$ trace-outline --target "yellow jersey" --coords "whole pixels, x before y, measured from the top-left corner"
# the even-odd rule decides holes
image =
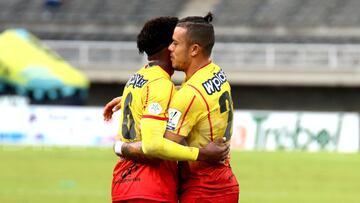
[[[126,142],[133,142],[143,140],[150,142],[156,138],[162,138],[166,128],[167,115],[167,111],[170,100],[175,91],[175,87],[170,80],[170,76],[159,66],[145,66],[133,75],[128,81],[124,89],[121,103],[123,110],[120,116],[120,124],[119,133],[116,139],[120,139]],[[119,159],[113,171],[112,194],[112,198],[113,202],[135,199],[144,199],[162,202],[177,202],[178,198],[176,189],[178,184],[177,162],[173,161],[161,161],[150,164],[137,163],[126,159]]]
[[[232,131],[233,107],[231,95],[231,88],[222,69],[214,63],[210,63],[196,72],[190,79],[183,84],[181,88],[174,96],[169,107],[169,119],[167,125],[167,130],[171,132],[186,137],[187,145],[194,147],[205,147],[209,142],[219,138],[225,137],[227,141],[229,141]]]
[[[198,155],[199,149],[196,148],[183,146],[167,139],[163,138],[165,132],[168,119],[168,108],[171,100],[176,91],[175,85],[171,82],[169,74],[163,70],[160,66],[153,66],[149,67],[144,67],[132,76],[125,86],[121,103],[123,111],[120,120],[120,125],[118,137],[116,138],[126,142],[131,142],[142,141],[142,150],[145,154],[150,156],[168,160],[196,160]]]
[[[169,119],[167,125],[167,130],[171,132],[185,137],[187,144],[191,147],[204,147],[210,142],[216,139],[225,137],[229,143],[232,132],[233,108],[233,104],[231,96],[231,88],[222,69],[214,63],[210,63],[195,72],[190,79],[183,84],[181,89],[174,95],[171,101],[168,112]],[[179,162],[179,169],[181,176],[180,203],[190,197],[195,198],[204,198],[202,199],[212,198],[217,195],[222,196],[239,193],[239,187],[236,178],[231,169],[229,159],[226,159],[224,164],[212,164],[200,161],[193,161]],[[213,191],[217,191],[215,195]]]
[[[175,85],[171,82],[169,74],[159,66],[145,66],[134,74],[128,81],[125,86],[123,93],[121,104],[123,110],[120,119],[120,126],[117,139],[120,139],[127,142],[142,141],[141,130],[141,124],[142,118],[149,118],[162,121],[163,128],[164,132],[167,118],[167,111],[171,98],[176,90]]]

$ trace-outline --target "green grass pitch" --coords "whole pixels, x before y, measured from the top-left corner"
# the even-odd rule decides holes
[[[297,152],[267,152],[245,151],[232,151],[232,167],[237,177],[241,187],[240,202],[245,203],[338,203],[360,203],[360,154],[313,153]],[[84,202],[89,203],[102,203],[111,202],[110,198],[112,170],[116,160],[111,148],[78,148],[30,147],[8,146],[0,145],[0,202],[13,203],[37,202],[70,203]]]

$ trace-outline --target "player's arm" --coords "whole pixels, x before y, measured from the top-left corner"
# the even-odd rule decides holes
[[[205,161],[216,162],[216,163],[223,160],[228,156],[230,149],[230,145],[226,143],[224,139],[217,139],[213,142],[210,142],[207,146],[203,148],[199,148],[199,151],[197,159],[199,161]],[[187,146],[187,144],[184,137],[180,135],[167,131],[166,132],[164,137],[169,140],[171,140],[177,143],[182,145]],[[173,153],[177,153],[179,152],[175,152]]]
[[[159,159],[148,156],[143,153],[141,147],[141,142],[138,142],[126,143],[123,148],[124,148],[124,154],[121,153],[121,146],[125,142],[121,141],[121,137],[122,136],[118,135],[115,138],[115,142],[113,146],[113,149],[116,155],[122,158],[127,158],[125,159],[131,160],[135,162],[146,163],[153,163],[154,161],[158,161]],[[105,121],[109,121],[112,117],[113,113],[121,109],[121,102],[122,98],[121,96],[113,99],[105,105],[103,112],[103,116]]]
[[[229,145],[215,145],[215,143],[211,143],[210,145],[200,149],[195,147],[184,146],[179,144],[183,142],[185,138],[169,131],[163,134],[157,133],[153,126],[152,120],[144,120],[141,125],[142,137],[142,149],[145,154],[163,159],[184,161],[187,160],[193,161],[198,160],[202,160],[211,161],[215,160],[219,161],[226,157],[229,149]],[[167,128],[171,128],[175,126],[179,126],[184,123],[187,124],[186,136],[191,130],[192,127],[196,122],[195,118],[190,121],[185,119],[186,113],[195,114],[196,112],[191,108],[194,101],[194,95],[190,92],[183,89],[174,95],[171,101],[168,116]],[[182,110],[173,109],[172,106]],[[196,117],[196,115],[192,115],[189,117]],[[182,112],[187,112],[184,114],[180,113]]]
[[[103,116],[105,121],[107,121],[111,120],[113,113],[117,111],[121,108],[121,96],[120,96],[113,99],[105,105],[104,109],[103,110]]]
[[[144,163],[153,163],[154,161],[158,161],[159,159],[148,156],[143,153],[141,147],[141,142],[138,142],[128,143],[123,147],[124,149],[124,155],[122,155],[121,150],[122,141],[120,136],[116,136],[114,146],[113,144],[113,149],[116,155],[123,158],[137,162]],[[122,97],[120,96],[114,98],[104,106],[103,115],[105,121],[107,121],[111,120],[113,113],[121,109],[121,101]]]
[[[167,137],[171,137],[169,133],[165,134],[166,125],[168,120],[166,116],[167,110],[167,106],[169,103],[169,96],[171,93],[165,90],[171,90],[169,84],[160,84],[162,91],[155,91],[149,98],[149,104],[141,121],[141,127],[142,139],[141,150],[139,144],[127,143],[121,143],[121,147],[118,148],[118,152],[127,158],[131,158],[132,159],[144,157],[144,154],[153,157],[157,157],[162,159],[173,160],[215,160],[213,159],[221,160],[227,156],[222,154],[229,152],[229,146],[214,146],[214,142],[205,148],[200,150],[197,148],[183,146],[177,143],[183,141],[176,135],[172,135],[173,141],[164,138],[164,133]],[[162,109],[159,112],[155,109]]]
[[[156,133],[163,136],[165,130],[167,117],[166,116],[167,106],[173,94],[176,90],[172,83],[166,79],[163,78],[150,82],[143,90],[142,94],[140,95],[144,106],[143,113],[143,117],[139,126],[143,126],[143,120],[153,120],[151,127],[157,131]],[[120,141],[117,141],[114,148],[116,154],[125,158],[131,160],[138,162],[144,162],[153,161],[155,158],[152,157],[143,153],[141,142],[131,142],[124,143]],[[143,137],[143,129],[140,129],[141,137]],[[160,89],[163,91],[158,91]]]
[[[151,163],[155,161],[159,161],[159,159],[158,158],[154,158],[148,155],[145,155],[142,150],[142,146],[140,141],[136,142],[126,142],[122,141],[122,137],[118,134],[115,138],[115,140],[113,148],[116,155],[120,157],[140,163]]]
[[[173,114],[169,110],[166,113],[168,119],[164,120],[163,124],[162,133],[151,127],[154,121],[148,119],[143,121],[141,127],[142,133],[143,131],[142,148],[143,152],[148,155],[161,158],[162,159],[177,160],[181,161],[188,160],[194,161],[198,159],[199,152],[199,148],[184,146],[179,144],[184,140],[183,137],[173,134],[166,132],[165,134],[165,130],[167,126],[167,122],[170,122],[175,119],[180,119],[179,114]],[[173,101],[178,99],[182,96],[178,96],[178,94],[181,94],[182,90],[181,90],[175,94],[171,100],[170,106],[172,105]],[[183,103],[188,103],[187,98],[183,98]],[[170,140],[165,138],[170,138]]]
[[[172,82],[165,79],[160,79],[148,84],[144,91],[142,96],[143,100],[143,104],[145,108],[143,112],[143,116],[140,123],[142,144],[126,143],[122,144],[121,149],[117,149],[124,157],[132,160],[141,159],[147,156],[173,160],[196,160],[199,153],[199,148],[186,147],[171,141],[164,138],[167,122],[167,109],[170,103],[170,101],[176,90]],[[174,149],[176,154],[171,156],[160,156],[165,153]],[[162,152],[160,154],[156,151]]]
[[[141,142],[137,142],[127,143],[120,141],[115,141],[114,148],[114,152],[120,157],[140,163],[153,163],[160,160],[160,159],[152,157],[148,156],[150,155],[145,155],[142,150]]]
[[[184,146],[179,144],[176,142],[169,140],[164,137],[166,126],[166,120],[162,121],[163,127],[162,125],[161,131],[153,127],[156,122],[152,119],[144,119],[141,124],[142,136],[142,149],[145,154],[163,159],[170,160],[177,160],[181,161],[186,160],[193,160],[193,161],[197,160],[199,152],[198,148]],[[182,141],[178,139],[177,141]]]
[[[116,141],[114,149],[117,155],[124,157],[127,159],[132,160],[136,162],[147,163],[157,161],[157,157],[161,159],[182,161],[189,160],[206,161],[217,162],[225,159],[229,152],[229,145],[224,144],[221,139],[216,141],[209,144],[204,148],[187,147],[187,146],[180,145],[180,143],[185,144],[183,136],[177,135],[166,131],[165,135],[165,139],[162,134],[158,136],[162,138],[157,139],[147,140],[143,135],[143,141],[141,142],[125,143],[120,141]],[[153,124],[151,129],[156,129],[156,125]],[[153,138],[155,134],[151,134]],[[148,151],[144,152],[143,149]]]

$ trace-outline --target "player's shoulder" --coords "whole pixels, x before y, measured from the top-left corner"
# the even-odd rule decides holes
[[[155,82],[155,81],[168,83],[172,83],[171,79],[170,81],[170,76],[159,66],[152,66],[150,67],[146,67],[141,71],[149,78],[149,82]]]
[[[176,102],[177,103],[186,103],[185,101],[189,100],[193,100],[194,97],[197,97],[198,94],[195,89],[187,84],[184,84],[181,88],[176,91],[172,99],[172,101]]]
[[[147,84],[149,80],[144,71],[144,67],[135,72],[135,73],[130,77],[125,86],[126,88],[130,88],[131,87],[135,89],[142,88]]]
[[[147,92],[151,90],[152,94],[159,95],[167,95],[170,91],[170,94],[172,94],[177,91],[176,90],[175,86],[171,80],[165,77],[156,77],[158,78],[154,78],[148,82],[145,86],[144,90],[146,89]]]
[[[155,87],[155,86],[160,88],[159,90],[163,89],[163,88],[175,86],[173,82],[168,78],[160,76],[161,77],[155,77],[150,79],[146,85],[153,87]]]
[[[186,84],[187,85],[189,89],[202,95],[203,96],[207,95],[211,96],[215,93],[224,91],[224,90],[229,88],[229,84],[225,73],[219,66],[213,63],[210,63],[209,65],[202,69],[197,72]]]
[[[204,82],[208,80],[217,79],[226,80],[226,76],[224,72],[221,67],[220,67],[214,63],[211,63],[206,66],[198,70],[190,79],[187,83],[195,86],[200,85]]]
[[[143,81],[145,86],[148,85],[173,85],[172,81],[171,81],[169,76],[159,67],[155,66],[156,67],[149,67],[145,66],[142,68],[133,75],[133,78],[135,75],[135,80],[137,79]]]

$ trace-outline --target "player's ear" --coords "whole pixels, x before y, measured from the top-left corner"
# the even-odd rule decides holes
[[[192,57],[193,57],[199,54],[201,50],[201,48],[198,44],[194,43],[196,44],[191,45],[190,49],[191,53],[190,53]]]

